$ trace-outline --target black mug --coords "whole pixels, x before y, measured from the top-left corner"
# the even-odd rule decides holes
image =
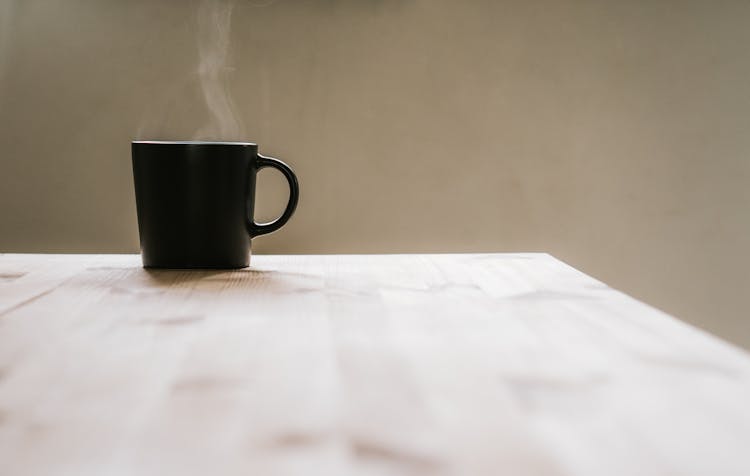
[[[276,231],[286,223],[295,211],[298,202],[299,188],[295,174],[287,165],[276,159],[259,155],[257,144],[244,142],[150,141],[134,141],[132,145],[132,159],[139,232],[143,266],[147,268],[243,268],[249,265],[251,245],[251,238]],[[267,167],[272,167],[282,172],[288,182],[290,190],[289,201],[282,215],[277,220],[260,225],[254,221],[255,186],[257,171]]]

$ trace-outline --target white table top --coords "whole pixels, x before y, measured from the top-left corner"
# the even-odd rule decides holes
[[[141,268],[138,255],[0,255],[0,475],[340,475],[441,474],[470,475],[750,475],[750,359],[746,353],[614,290],[545,254],[489,254],[479,255],[253,256],[251,269],[230,271],[149,271]]]

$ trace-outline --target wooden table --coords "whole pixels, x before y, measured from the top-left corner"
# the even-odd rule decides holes
[[[152,271],[141,269],[138,255],[0,255],[0,475],[381,475],[399,474],[523,475],[750,475],[750,360],[747,354],[610,288],[546,254],[487,254],[477,255],[299,256],[254,256],[252,269],[229,271]]]

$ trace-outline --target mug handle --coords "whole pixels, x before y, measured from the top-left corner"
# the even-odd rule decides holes
[[[297,178],[291,168],[281,161],[277,159],[257,154],[256,171],[269,167],[274,168],[282,172],[288,183],[290,192],[288,204],[281,216],[277,219],[267,223],[259,224],[249,220],[248,227],[250,236],[254,237],[270,233],[275,231],[282,227],[291,217],[295,211],[299,198],[299,187]]]

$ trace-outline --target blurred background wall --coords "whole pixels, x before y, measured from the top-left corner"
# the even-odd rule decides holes
[[[398,0],[236,0],[231,26],[231,91],[248,140],[260,143],[262,152],[288,161],[298,172],[304,193],[296,216],[282,232],[254,241],[255,253],[340,253],[546,251],[642,300],[743,346],[750,347],[750,323],[745,298],[750,292],[750,53],[750,1]],[[0,0],[0,250],[7,252],[138,252],[138,242],[128,142],[157,120],[161,139],[189,139],[206,114],[192,85],[197,63],[195,2],[185,0]],[[286,193],[282,178],[265,171],[261,173],[260,217],[271,218],[282,208]]]

